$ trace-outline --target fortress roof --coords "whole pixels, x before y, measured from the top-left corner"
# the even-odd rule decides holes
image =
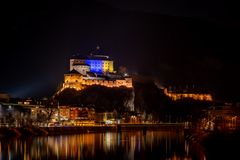
[[[109,61],[113,60],[107,55],[105,53],[102,49],[99,48],[101,47],[97,47],[95,50],[91,51],[90,51],[89,55],[77,54],[71,55],[73,56],[69,59],[76,59],[91,60],[111,60]]]
[[[70,71],[66,74],[82,74],[80,73],[74,69]]]

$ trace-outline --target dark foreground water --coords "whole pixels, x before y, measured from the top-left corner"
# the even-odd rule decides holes
[[[72,135],[49,136],[45,137],[36,137],[0,139],[0,160],[25,159],[23,160],[38,159],[43,159],[41,160],[50,159],[52,160],[57,159],[83,159],[81,160],[90,159],[102,159],[106,160],[111,159],[127,159],[131,160],[158,159],[187,159],[205,159],[205,156],[200,147],[191,145],[185,140],[183,134],[169,131],[149,131],[145,132],[139,131],[134,131],[132,132],[120,132],[92,133]]]

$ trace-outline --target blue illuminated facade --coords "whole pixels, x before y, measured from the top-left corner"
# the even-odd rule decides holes
[[[90,71],[96,73],[103,73],[103,60],[85,60],[86,64],[88,64],[90,67]]]

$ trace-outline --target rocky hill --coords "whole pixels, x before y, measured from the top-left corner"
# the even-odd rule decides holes
[[[107,111],[111,111],[115,110],[118,112],[123,112],[130,111],[134,106],[134,111],[149,114],[151,114],[156,117],[157,120],[166,121],[177,121],[198,116],[201,110],[211,105],[208,103],[189,100],[179,101],[176,102],[169,99],[163,92],[163,90],[158,88],[155,84],[153,80],[146,79],[142,79],[138,77],[134,79],[134,88],[132,89],[127,88],[123,87],[119,88],[109,88],[102,86],[90,86],[83,90],[79,91],[72,89],[66,89],[54,98],[59,101],[61,105],[84,106],[90,106],[94,107],[97,112]]]

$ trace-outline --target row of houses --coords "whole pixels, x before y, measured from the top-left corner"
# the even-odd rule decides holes
[[[115,124],[117,121],[117,112],[106,112],[96,113],[94,108],[90,107],[69,106],[47,107],[40,105],[17,104],[5,103],[0,103],[0,127],[20,127],[25,125],[46,126],[74,126],[85,125],[108,124]]]

